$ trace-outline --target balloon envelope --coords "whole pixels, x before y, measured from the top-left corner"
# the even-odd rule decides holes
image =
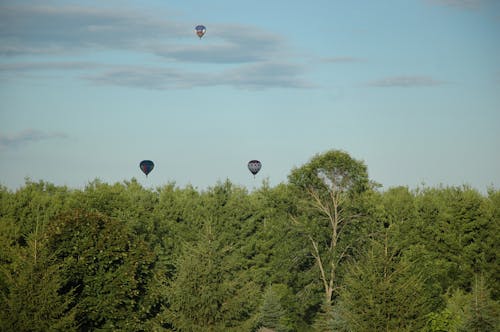
[[[206,27],[202,25],[198,25],[195,27],[195,31],[197,35],[200,39],[202,38],[206,31]]]
[[[253,175],[256,175],[260,170],[262,166],[261,162],[257,160],[252,160],[248,162],[248,168]]]
[[[142,171],[146,176],[152,171],[154,167],[154,163],[150,160],[144,160],[142,161],[141,161],[139,166]]]

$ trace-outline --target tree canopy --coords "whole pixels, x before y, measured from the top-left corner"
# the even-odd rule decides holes
[[[492,188],[485,194],[467,186],[444,186],[411,190],[405,186],[381,190],[369,176],[367,165],[343,151],[334,150],[313,156],[306,164],[291,170],[287,182],[272,187],[266,182],[252,192],[227,180],[203,190],[187,186],[182,188],[170,183],[155,189],[144,188],[135,179],[109,185],[96,179],[81,190],[29,180],[15,192],[0,186],[0,331],[11,331],[381,331],[499,331],[499,300],[500,192]]]

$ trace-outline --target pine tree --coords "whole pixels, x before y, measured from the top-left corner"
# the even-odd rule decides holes
[[[264,293],[263,302],[260,308],[260,315],[259,322],[262,327],[268,328],[274,331],[279,332],[285,332],[289,330],[286,325],[287,319],[286,311],[284,309],[281,304],[279,296],[273,287],[274,286],[269,286]]]
[[[199,240],[194,243],[186,243],[183,250],[176,263],[177,270],[174,278],[169,284],[169,303],[168,314],[170,323],[178,330],[195,332],[200,331],[241,331],[250,330],[253,323],[257,290],[256,286],[240,268],[239,263],[232,259],[234,248],[221,242],[213,231],[211,225],[208,221]]]
[[[467,293],[463,290],[457,289],[450,291],[446,294],[446,307],[438,313],[433,313],[429,315],[429,319],[425,331],[434,332],[496,332],[500,331],[500,304],[492,299],[490,290],[486,283],[483,275],[475,275],[474,279],[472,292]]]
[[[484,277],[481,275],[475,275],[474,280],[474,286],[471,294],[466,312],[466,317],[463,330],[473,332],[496,332],[500,331],[500,304],[490,298],[490,291],[485,283]]]
[[[1,294],[0,305],[0,331],[76,331],[77,325],[72,291],[60,294],[65,284],[65,280],[61,273],[61,264],[57,263],[53,254],[48,251],[45,242],[41,240],[37,233],[31,234],[28,238],[26,247],[18,247],[10,264],[2,266],[1,271],[8,288]]]
[[[364,331],[416,331],[424,326],[426,315],[430,312],[423,286],[423,278],[419,275],[414,274],[411,267],[415,262],[407,261],[401,251],[390,243],[387,231],[382,241],[374,241],[369,249],[360,261],[352,263],[345,277],[344,283],[339,298],[334,307],[335,311],[339,313],[338,320],[345,322],[347,330],[363,332]]]
[[[335,314],[334,309],[331,303],[326,303],[326,302],[322,304],[321,308],[316,317],[313,326],[314,332],[322,332],[343,331],[338,327],[338,323],[335,318]]]

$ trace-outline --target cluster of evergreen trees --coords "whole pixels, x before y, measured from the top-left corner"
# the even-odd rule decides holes
[[[0,186],[0,330],[5,331],[488,331],[500,331],[499,318],[500,273],[497,258],[500,242],[500,191],[491,189],[486,196],[469,187],[443,187],[414,190],[398,187],[382,191],[369,179],[366,166],[342,151],[330,151],[317,155],[302,166],[292,170],[286,183],[271,187],[265,183],[253,193],[226,181],[202,191],[189,186],[182,188],[169,184],[154,190],[144,188],[135,180],[110,185],[96,180],[81,190],[30,181],[14,192]]]

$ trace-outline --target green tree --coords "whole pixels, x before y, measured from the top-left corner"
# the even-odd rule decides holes
[[[500,303],[497,302],[491,299],[489,289],[485,283],[484,277],[481,275],[474,275],[474,284],[472,292],[469,299],[467,309],[465,313],[465,318],[463,331],[480,332],[488,332],[486,331],[496,332],[500,331]]]
[[[434,332],[467,332],[500,331],[500,304],[491,298],[490,290],[485,282],[485,278],[481,275],[475,275],[473,285],[472,291],[468,293],[460,289],[456,289],[447,293],[445,297],[446,299],[446,307],[439,312],[430,314],[425,331]]]
[[[16,250],[10,258],[9,264],[2,264],[0,271],[5,284],[0,295],[0,330],[5,331],[77,331],[77,322],[75,318],[76,311],[73,306],[73,295],[71,290],[60,295],[66,281],[61,273],[62,266],[56,262],[55,255],[48,250],[46,242],[42,240],[38,232],[34,232],[26,239],[27,243],[25,247],[16,246]]]
[[[64,289],[68,291],[75,289],[76,317],[82,331],[100,329],[130,331],[141,331],[150,326],[154,326],[154,308],[157,304],[147,294],[155,275],[153,267],[154,253],[147,244],[133,233],[126,223],[108,217],[100,213],[75,210],[56,219],[47,228],[46,235],[49,249],[57,254],[58,263],[61,264],[66,282]]]
[[[233,260],[231,256],[235,254],[235,248],[220,241],[212,229],[211,223],[207,223],[199,240],[194,243],[186,243],[183,250],[176,263],[177,271],[169,287],[169,301],[168,316],[175,329],[182,331],[249,331],[255,323],[255,313],[258,288],[244,272],[238,262]]]
[[[279,293],[279,287],[285,285],[270,285],[265,291],[263,297],[263,301],[260,308],[259,317],[259,322],[262,327],[268,328],[274,331],[279,332],[283,332],[290,331],[290,322],[288,315],[286,311],[283,307],[281,303],[281,297]]]
[[[311,253],[318,269],[324,292],[324,303],[331,303],[335,290],[339,288],[338,275],[338,267],[351,248],[353,238],[344,238],[343,234],[346,233],[346,229],[356,218],[356,213],[349,206],[359,195],[369,189],[370,185],[366,167],[363,162],[353,159],[346,152],[332,150],[315,156],[307,163],[299,168],[294,169],[289,176],[289,181],[296,189],[297,194],[302,198],[298,213],[291,218],[306,237],[311,247]]]
[[[498,276],[500,276],[500,263],[498,265],[500,249],[500,190],[496,190],[490,189],[482,207],[486,216],[486,222],[480,226],[479,231],[481,235],[479,241],[483,252],[482,260],[481,273],[484,277],[491,291],[492,300],[500,301],[500,282],[498,282]]]
[[[321,307],[315,318],[313,325],[313,330],[316,332],[344,331],[344,324],[339,323],[339,318],[335,314],[334,308],[331,303],[324,302]]]
[[[335,305],[335,309],[348,331],[417,331],[423,327],[430,310],[424,289],[424,280],[421,274],[415,274],[412,267],[416,262],[408,260],[401,249],[394,245],[394,241],[390,237],[389,230],[386,230],[382,240],[372,240],[372,245],[359,261],[352,262],[345,277],[338,301]]]
[[[22,246],[26,245],[27,237],[36,232],[35,228],[47,223],[51,219],[70,208],[69,203],[69,199],[72,195],[72,191],[65,187],[60,187],[43,181],[33,182],[27,178],[25,185],[14,192],[8,192],[5,188],[2,192],[0,206],[0,218],[11,221],[15,224],[17,229],[16,242]]]
[[[297,198],[290,185],[281,184],[273,188],[265,185],[257,191],[252,194],[258,202],[256,221],[259,226],[254,235],[246,240],[247,245],[252,246],[252,255],[248,256],[253,266],[251,270],[252,274],[252,279],[259,283],[264,290],[272,285],[274,291],[278,293],[282,307],[286,311],[288,318],[287,326],[293,331],[306,331],[311,324],[319,304],[323,298],[321,284],[317,283],[319,273],[314,269],[315,261],[310,259],[311,255],[308,240],[303,235],[300,228],[290,223],[290,214],[296,214],[297,204]]]
[[[441,288],[443,294],[449,289],[470,289],[474,274],[491,268],[491,263],[487,263],[494,255],[491,248],[497,246],[493,238],[498,236],[493,233],[494,222],[485,205],[484,199],[478,192],[467,187],[427,188],[417,193],[416,199],[417,219],[410,225],[411,229],[407,228],[409,236],[409,245],[422,245],[426,248],[423,253],[434,266],[428,270],[432,273],[432,278]]]

